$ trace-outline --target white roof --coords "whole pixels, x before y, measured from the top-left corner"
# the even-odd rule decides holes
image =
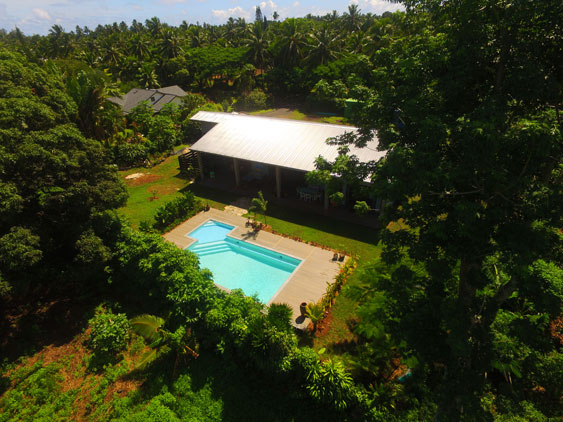
[[[257,116],[203,111],[199,111],[191,119],[195,121],[218,123],[189,148],[195,151],[220,155],[282,167],[307,171],[315,170],[315,160],[319,155],[332,162],[338,155],[338,146],[326,144],[327,138],[338,136],[348,132],[357,132],[356,127]],[[364,148],[350,147],[350,154],[356,155],[361,162],[378,160],[384,156],[385,152],[377,151],[377,139],[375,138]]]

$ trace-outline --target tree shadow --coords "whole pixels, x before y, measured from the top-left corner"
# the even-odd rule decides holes
[[[61,298],[45,298],[30,300],[26,303],[13,303],[5,309],[0,320],[0,330],[3,334],[0,344],[0,355],[10,363],[21,356],[30,356],[48,345],[60,346],[69,342],[87,325],[88,316],[96,306],[95,301],[91,298],[78,298],[63,297]]]
[[[180,190],[181,192],[190,191],[195,195],[202,198],[221,203],[228,204],[233,202],[240,197],[239,196],[231,192],[213,188],[200,184],[196,182],[189,185],[185,187]]]
[[[268,210],[267,215],[278,219],[324,232],[343,237],[375,245],[379,242],[380,235],[380,231],[374,228],[329,216],[323,215],[317,213],[295,208],[289,204],[285,205],[271,202],[268,206]],[[210,187],[196,182],[182,189],[181,191],[189,190],[197,196],[221,203],[229,204],[235,201],[241,196],[228,191]]]

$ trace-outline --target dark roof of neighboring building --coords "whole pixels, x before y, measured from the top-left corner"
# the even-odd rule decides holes
[[[132,109],[142,102],[147,100],[151,104],[155,113],[159,112],[164,105],[172,102],[179,103],[181,97],[182,97],[188,94],[177,85],[172,86],[155,89],[141,89],[135,88],[131,90],[126,94],[120,97],[111,97],[107,99],[109,101],[120,106],[125,113],[129,113]]]

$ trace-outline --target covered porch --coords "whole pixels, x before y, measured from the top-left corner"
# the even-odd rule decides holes
[[[258,191],[262,191],[264,195],[272,204],[276,204],[286,208],[296,209],[314,214],[329,216],[338,220],[351,222],[374,228],[379,228],[379,214],[382,201],[372,197],[368,194],[349,189],[346,203],[342,205],[335,205],[325,199],[326,192],[323,187],[308,187],[305,178],[306,172],[292,169],[282,168],[277,172],[274,166],[257,167],[245,160],[238,160],[238,186],[235,171],[235,160],[231,157],[224,157],[212,154],[204,154],[201,156],[200,173],[196,185],[217,190],[234,193],[238,196],[250,198],[256,197]],[[364,200],[369,204],[373,211],[364,216],[358,216],[353,210],[353,205],[356,200]]]

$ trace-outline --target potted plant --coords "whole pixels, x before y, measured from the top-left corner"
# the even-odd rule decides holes
[[[340,250],[339,251],[338,261],[341,262],[343,262],[345,258],[346,254],[346,251],[344,249],[344,245],[342,244],[340,244],[339,247]]]
[[[306,307],[306,311],[305,316],[309,318],[313,325],[313,332],[317,332],[318,324],[321,322],[325,315],[325,310],[322,301],[317,302],[319,303],[309,303]]]

